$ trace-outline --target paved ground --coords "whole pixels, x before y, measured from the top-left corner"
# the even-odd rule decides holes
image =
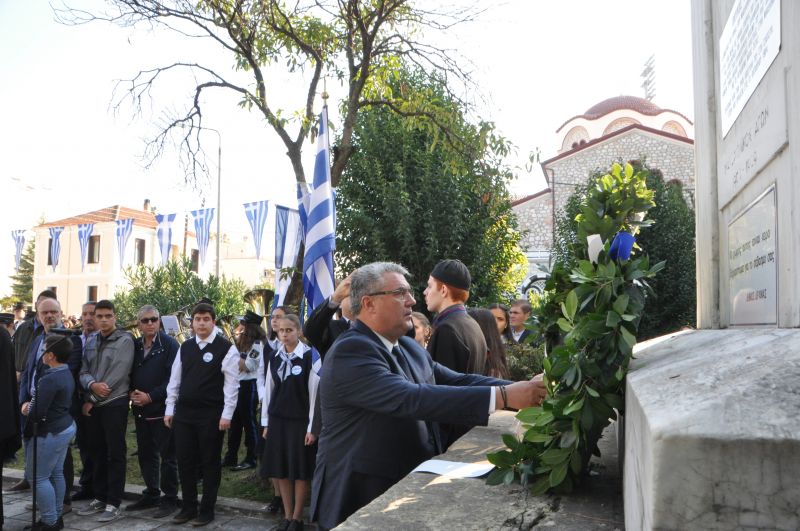
[[[172,525],[169,517],[158,519],[150,517],[154,509],[138,511],[115,522],[104,524],[96,522],[99,515],[89,516],[79,516],[73,513],[64,516],[65,531],[122,531],[177,530],[187,531],[193,529],[249,531],[254,530],[264,531],[276,525],[281,518],[247,507],[241,508],[232,503],[217,508],[215,521],[202,528],[194,528],[188,524],[180,526]],[[3,531],[20,531],[31,522],[30,511],[25,509],[25,505],[31,503],[31,492],[13,494],[3,494],[3,506],[6,524],[2,527]],[[4,479],[3,484],[4,490],[16,482],[13,478]],[[88,503],[81,501],[74,504],[76,509]],[[306,524],[305,529],[315,530],[316,526]],[[124,507],[129,502],[122,502]]]

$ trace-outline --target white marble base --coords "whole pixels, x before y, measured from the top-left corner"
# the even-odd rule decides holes
[[[800,529],[800,329],[730,329],[689,331],[659,338],[638,345],[631,371],[627,378],[624,477],[625,526],[630,530]]]

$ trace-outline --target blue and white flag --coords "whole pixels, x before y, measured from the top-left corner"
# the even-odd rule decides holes
[[[118,246],[119,260],[120,269],[124,264],[124,258],[126,246],[131,234],[132,234],[134,219],[132,218],[128,218],[126,219],[122,219],[116,220],[116,238]]]
[[[310,195],[307,183],[299,183],[298,181],[297,187],[298,211],[302,229],[302,237],[305,242],[305,235],[307,231],[307,213],[310,199]]]
[[[259,202],[244,203],[245,213],[253,234],[256,253],[256,257],[260,259],[260,253],[263,233],[266,222],[268,210],[268,201],[257,201]]]
[[[93,223],[78,224],[78,236],[81,253],[81,267],[83,272],[87,261],[88,244],[93,231]]]
[[[15,257],[16,271],[19,272],[21,256],[25,241],[25,230],[23,229],[21,230],[12,230],[11,233],[14,240],[15,246]]]
[[[302,228],[298,210],[291,209],[283,206],[276,206],[275,223],[275,295],[273,301],[273,309],[282,304],[291,282],[291,277],[281,278],[281,269],[294,266],[298,255],[302,238]]]
[[[59,261],[60,247],[60,236],[64,229],[64,227],[52,227],[49,229],[50,239],[50,248],[51,262],[54,273]]]
[[[156,234],[161,256],[161,264],[166,265],[169,260],[172,235],[172,224],[176,217],[176,213],[171,214],[159,214],[155,215],[157,225]]]
[[[333,253],[335,249],[335,208],[330,175],[330,156],[327,111],[325,106],[320,116],[317,151],[314,170],[313,183],[307,202],[303,201],[306,215],[305,250],[303,266],[304,272],[304,290],[308,305],[307,311],[311,312],[317,306],[325,301],[334,291]],[[319,372],[320,364],[319,355],[314,348],[312,357],[315,369]]]
[[[211,223],[214,217],[215,209],[213,208],[208,208],[191,211],[194,223],[196,237],[201,263],[205,264],[205,259],[210,237],[210,231]]]

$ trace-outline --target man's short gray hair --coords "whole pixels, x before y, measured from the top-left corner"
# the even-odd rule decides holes
[[[154,312],[156,316],[160,318],[160,314],[158,310],[155,306],[151,305],[144,305],[138,310],[137,315],[137,319],[141,319],[143,315],[150,312]]]
[[[383,277],[385,273],[397,273],[408,277],[409,273],[402,265],[390,262],[375,262],[363,266],[356,270],[351,278],[350,294],[351,308],[353,316],[358,316],[361,310],[361,300],[363,296],[373,293],[382,289],[384,285],[384,281]]]

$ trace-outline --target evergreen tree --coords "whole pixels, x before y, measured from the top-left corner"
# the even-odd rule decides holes
[[[12,296],[19,301],[32,304],[33,296],[33,283],[34,267],[35,243],[32,239],[25,247],[21,256],[19,269],[15,274],[11,276],[12,282]]]

